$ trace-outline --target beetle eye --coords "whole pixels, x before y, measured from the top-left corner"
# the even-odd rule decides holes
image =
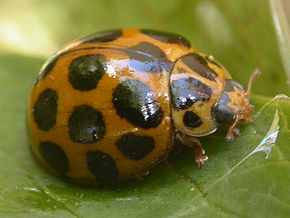
[[[227,104],[230,100],[228,96],[224,93],[219,101],[212,109],[212,114],[215,119],[218,123],[224,124],[233,122],[234,118],[234,114],[233,110],[228,107]]]
[[[234,118],[234,113],[230,108],[225,105],[219,103],[215,105],[212,111],[213,115],[218,123],[224,124],[233,122]]]

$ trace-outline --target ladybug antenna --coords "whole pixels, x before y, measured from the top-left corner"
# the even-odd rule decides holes
[[[248,98],[249,98],[250,92],[251,92],[252,84],[254,80],[255,79],[260,76],[261,72],[258,68],[256,68],[250,78],[248,84],[248,88],[246,92],[245,93],[245,97]]]

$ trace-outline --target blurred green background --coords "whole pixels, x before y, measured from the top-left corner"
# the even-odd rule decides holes
[[[60,49],[63,45],[80,36],[101,30],[125,27],[134,27],[155,29],[178,33],[189,39],[199,51],[213,56],[225,66],[236,80],[246,86],[249,78],[255,68],[259,68],[263,74],[254,83],[251,101],[257,111],[278,93],[289,94],[290,65],[289,50],[289,0],[124,0],[0,0],[0,187],[0,217],[264,217],[290,217],[289,173],[290,102],[287,96],[268,105],[255,121],[241,128],[242,135],[233,142],[225,142],[225,128],[215,134],[201,139],[209,158],[208,166],[200,171],[194,164],[194,151],[186,149],[174,158],[159,165],[142,181],[133,181],[112,187],[102,188],[91,188],[65,183],[47,174],[35,164],[29,152],[25,125],[25,115],[27,99],[32,85],[41,66],[47,58]],[[238,166],[239,162],[254,150],[266,134],[271,124],[276,108],[279,112],[280,120],[280,134],[268,160],[262,152],[251,156]],[[234,167],[238,168],[228,175]]]
[[[271,96],[278,93],[289,91],[286,84],[286,70],[283,66],[268,1],[264,0],[238,0],[233,1],[219,0],[215,1],[197,0],[106,0],[86,0],[78,1],[64,0],[60,1],[56,0],[45,1],[39,0],[0,0],[1,11],[0,18],[0,47],[2,52],[11,52],[28,56],[33,56],[46,58],[50,56],[62,46],[77,37],[101,30],[124,27],[131,27],[150,28],[174,32],[184,35],[203,53],[210,54],[224,64],[237,80],[246,85],[249,76],[255,68],[259,68],[264,74],[254,86],[255,93]],[[282,7],[287,10],[287,0]]]

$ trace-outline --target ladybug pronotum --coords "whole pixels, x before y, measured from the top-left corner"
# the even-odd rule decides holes
[[[40,72],[31,93],[28,114],[28,123],[32,153],[39,164],[51,173],[69,181],[80,183],[92,183],[103,184],[117,182],[144,175],[155,165],[166,158],[172,149],[174,141],[178,140],[188,146],[195,148],[197,165],[203,166],[207,158],[198,138],[215,132],[219,124],[227,124],[229,128],[226,139],[231,140],[238,131],[237,124],[241,121],[245,122],[251,119],[252,107],[249,103],[249,93],[251,84],[257,73],[250,78],[248,91],[244,91],[243,87],[235,81],[223,67],[211,57],[200,53],[183,37],[176,34],[144,29],[122,29],[95,33],[72,42],[65,47],[45,63]]]

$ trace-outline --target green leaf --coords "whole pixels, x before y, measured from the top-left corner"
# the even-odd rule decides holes
[[[30,154],[26,132],[26,119],[25,115],[29,93],[35,78],[44,60],[41,56],[48,49],[44,43],[39,50],[39,58],[18,54],[27,50],[13,50],[2,40],[1,45],[7,50],[0,55],[0,134],[1,138],[0,149],[0,217],[288,217],[290,212],[289,177],[289,145],[290,99],[279,98],[269,103],[254,121],[241,127],[241,136],[230,143],[225,141],[226,128],[220,128],[218,132],[201,140],[209,158],[208,165],[202,169],[198,169],[194,161],[194,151],[185,147],[182,152],[157,166],[141,181],[131,181],[110,187],[85,187],[64,182],[48,174],[38,167]],[[178,0],[142,1],[123,0],[101,1],[84,0],[80,1],[54,1],[31,1],[19,2],[27,16],[21,17],[35,28],[35,21],[47,35],[49,44],[57,47],[74,38],[97,30],[132,26],[152,28],[181,33],[191,40],[196,47],[204,53],[211,54],[227,67],[235,79],[246,86],[249,76],[257,66],[262,72],[261,77],[255,81],[251,100],[256,112],[272,99],[275,94],[281,93],[288,94],[289,90],[286,83],[286,73],[282,66],[287,66],[287,58],[281,59],[267,0],[205,1]],[[253,152],[267,134],[274,118],[276,110],[278,110],[280,131],[277,140],[273,146],[268,160],[263,152]],[[10,18],[17,25],[21,24],[17,10],[13,12],[8,0],[0,2],[0,8],[11,10],[3,10],[3,14]],[[5,18],[0,18],[0,34],[4,27]],[[37,39],[30,40],[32,48]],[[27,32],[31,31],[28,25]]]

